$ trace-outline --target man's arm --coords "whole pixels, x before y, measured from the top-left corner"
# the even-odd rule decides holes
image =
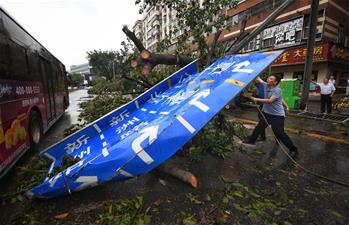
[[[284,100],[285,99],[282,99],[282,103],[286,110],[289,110],[289,108],[287,104]]]
[[[332,89],[330,97],[331,96],[332,97],[333,96],[336,89],[332,83]]]
[[[264,99],[252,97],[251,98],[254,102],[258,102],[270,104],[274,102],[276,99],[276,97],[274,96],[272,96],[268,99]]]
[[[258,75],[255,79],[256,82],[259,83],[265,83]]]
[[[275,91],[270,98],[263,99],[259,98],[252,97],[251,99],[255,102],[259,102],[263,103],[272,104],[276,99],[281,97],[281,90],[275,90]]]

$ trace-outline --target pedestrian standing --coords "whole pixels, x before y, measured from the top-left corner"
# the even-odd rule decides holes
[[[289,150],[292,157],[295,158],[298,156],[298,150],[297,148],[289,137],[285,132],[284,129],[285,111],[282,102],[282,98],[281,89],[277,86],[279,82],[276,77],[272,75],[268,77],[267,82],[265,82],[259,77],[256,78],[256,82],[260,83],[265,86],[266,91],[264,99],[252,97],[251,99],[256,103],[260,102],[263,103],[262,112],[264,116],[259,122],[252,133],[244,143],[247,144],[255,144],[256,141],[261,132],[270,124],[275,135]]]
[[[326,113],[324,112],[331,113],[332,109],[332,97],[336,89],[332,83],[330,83],[328,78],[325,78],[321,84],[319,85],[320,87],[321,105],[321,113]],[[326,107],[326,111],[325,109]]]
[[[336,81],[333,75],[331,75],[329,80],[329,84],[330,82],[335,88],[336,84]]]

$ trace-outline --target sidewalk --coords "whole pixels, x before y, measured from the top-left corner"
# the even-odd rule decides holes
[[[309,112],[320,113],[321,104],[320,99],[320,94],[318,93],[310,93],[309,97],[308,106],[308,110]],[[344,95],[346,94],[335,94],[332,99],[332,103],[334,104],[340,99],[346,96]],[[337,113],[334,109],[332,113],[336,114]],[[340,114],[342,114],[341,112]],[[345,114],[344,112],[343,114]]]
[[[313,119],[299,117],[294,113],[291,112],[290,114],[286,116],[285,124],[285,128],[292,132],[297,133],[308,132],[321,135],[346,140],[343,142],[349,141],[349,137],[344,136],[344,132],[348,129],[343,124],[317,120]],[[245,106],[235,109],[225,110],[225,112],[231,119],[235,119],[246,122],[251,121],[258,122],[258,115],[257,117],[258,112],[256,108],[252,106]]]

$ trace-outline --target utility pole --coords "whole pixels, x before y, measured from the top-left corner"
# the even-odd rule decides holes
[[[309,95],[309,91],[310,79],[312,74],[313,60],[313,56],[315,41],[317,30],[317,22],[318,12],[319,0],[312,0],[311,6],[310,23],[310,27],[308,35],[307,46],[307,53],[304,71],[303,78],[302,97],[301,95],[300,107],[302,110],[306,109],[306,106],[308,102]]]

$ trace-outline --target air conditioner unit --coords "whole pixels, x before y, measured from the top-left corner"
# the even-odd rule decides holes
[[[345,47],[349,47],[349,36],[346,36],[345,39],[344,45]]]

